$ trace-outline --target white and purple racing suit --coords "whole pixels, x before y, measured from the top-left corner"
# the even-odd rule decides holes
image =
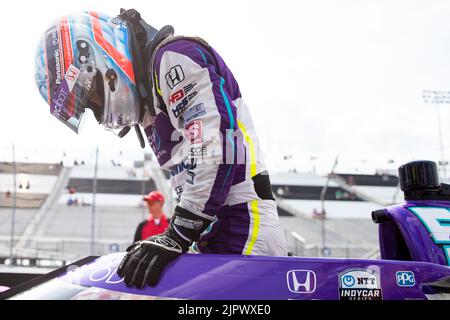
[[[285,239],[280,226],[276,203],[273,198],[270,182],[249,111],[247,106],[243,100],[237,83],[233,75],[217,52],[199,38],[171,37],[161,43],[154,52],[150,65],[154,84],[153,91],[156,118],[146,113],[142,123],[151,146],[162,168],[171,171],[171,182],[180,200],[176,212],[186,210],[213,222],[193,247],[202,253],[214,253],[282,256],[287,255]]]

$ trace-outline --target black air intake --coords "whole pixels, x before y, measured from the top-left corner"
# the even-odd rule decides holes
[[[414,161],[405,164],[399,167],[399,171],[400,187],[403,192],[417,191],[424,190],[434,190],[439,189],[440,185],[437,167],[436,163],[432,161]]]

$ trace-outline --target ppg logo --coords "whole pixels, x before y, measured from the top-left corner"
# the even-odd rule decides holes
[[[410,271],[400,271],[396,272],[396,277],[397,285],[401,287],[410,287],[415,286],[415,280],[414,273]]]
[[[289,291],[296,293],[313,293],[316,288],[316,275],[313,271],[309,270],[292,270],[287,273],[287,282]]]

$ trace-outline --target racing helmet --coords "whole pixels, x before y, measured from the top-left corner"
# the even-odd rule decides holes
[[[44,34],[38,46],[36,54],[36,61],[35,80],[40,93],[50,106],[50,113],[78,134],[81,121],[86,109],[91,109],[98,123],[111,130],[122,129],[136,125],[139,121],[141,107],[139,93],[137,91],[132,58],[128,41],[128,28],[125,22],[118,17],[112,17],[96,12],[84,12],[76,14],[65,16],[54,22]]]

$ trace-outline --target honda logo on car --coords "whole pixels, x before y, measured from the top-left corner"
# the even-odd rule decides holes
[[[350,270],[343,273],[339,275],[339,292],[341,300],[382,300],[382,293],[381,289],[380,282],[376,274],[373,273],[366,270]]]
[[[410,271],[400,271],[396,272],[396,277],[397,285],[401,287],[411,287],[415,286],[415,280],[414,273]]]
[[[291,292],[296,293],[313,293],[316,288],[316,275],[313,271],[309,270],[290,270],[287,274],[287,280],[288,288]]]

